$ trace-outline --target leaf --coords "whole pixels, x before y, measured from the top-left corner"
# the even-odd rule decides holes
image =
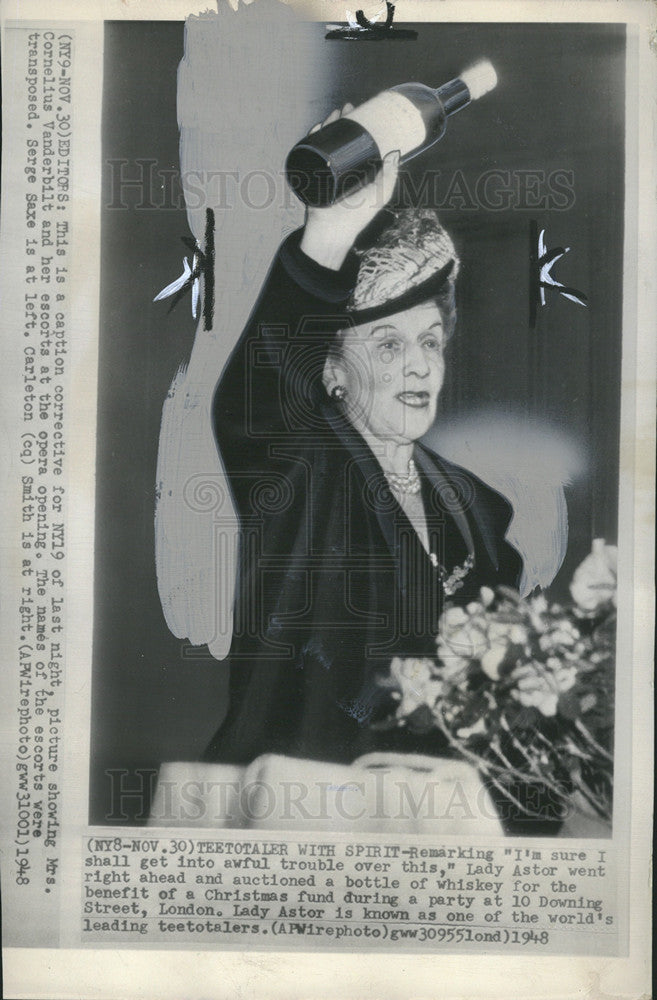
[[[581,715],[580,700],[574,688],[560,694],[558,699],[557,708],[558,714],[565,718],[574,721]]]
[[[425,734],[435,728],[435,720],[433,714],[430,709],[425,703],[417,707],[407,718],[406,724],[409,731],[417,735]]]
[[[592,710],[597,703],[597,696],[590,691],[582,696],[580,703],[580,707],[582,714],[584,714]]]
[[[369,724],[369,728],[374,731],[383,732],[391,731],[400,727],[400,722],[394,717],[389,717]]]

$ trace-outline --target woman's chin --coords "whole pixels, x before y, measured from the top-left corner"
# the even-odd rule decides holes
[[[423,410],[413,414],[406,415],[404,420],[400,422],[398,433],[399,437],[410,442],[416,441],[427,433],[434,422],[435,414],[435,409],[428,412]]]
[[[369,419],[359,420],[354,413],[348,414],[353,425],[366,437],[372,437],[381,442],[393,442],[397,444],[411,444],[426,434],[434,423],[437,407],[429,405],[424,407],[404,407],[403,413],[395,413],[394,402],[386,413],[368,414]]]
[[[425,435],[429,430],[433,423],[433,419],[430,420],[425,419],[421,420],[407,420],[402,424],[395,426],[389,426],[383,433],[374,435],[381,439],[394,442],[397,444],[412,444]]]

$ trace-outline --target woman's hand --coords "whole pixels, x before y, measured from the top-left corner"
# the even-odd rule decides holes
[[[384,157],[382,166],[372,182],[346,195],[331,205],[323,208],[308,207],[304,232],[300,245],[303,252],[321,265],[334,270],[339,270],[359,234],[391,199],[398,176],[400,151],[392,151]],[[334,110],[325,121],[314,126],[310,134],[353,110],[353,105],[347,104],[340,111]]]

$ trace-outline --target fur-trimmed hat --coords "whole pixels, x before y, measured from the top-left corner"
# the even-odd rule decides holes
[[[348,304],[349,313],[355,324],[368,322],[403,311],[430,299],[436,299],[453,323],[455,317],[454,286],[460,262],[451,238],[441,224],[434,210],[426,208],[412,208],[394,213],[391,221],[368,248],[358,252],[361,258],[356,285]]]

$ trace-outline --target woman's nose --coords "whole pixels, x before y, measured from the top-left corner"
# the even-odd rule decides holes
[[[428,360],[424,351],[420,344],[407,346],[404,353],[404,361],[403,372],[405,376],[413,374],[422,377],[426,377],[430,370]]]

